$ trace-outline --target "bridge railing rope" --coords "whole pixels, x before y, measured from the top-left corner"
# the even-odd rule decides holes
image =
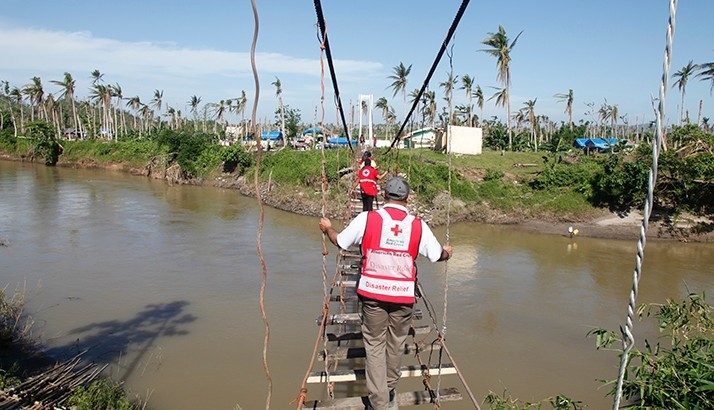
[[[614,398],[613,409],[619,409],[626,370],[629,362],[629,354],[635,343],[633,331],[633,321],[636,309],[636,302],[642,271],[649,221],[653,207],[653,195],[657,177],[658,159],[663,140],[666,93],[668,86],[669,73],[671,62],[673,38],[675,30],[676,14],[678,0],[669,0],[669,16],[666,33],[666,42],[663,63],[663,70],[659,90],[658,106],[655,110],[656,118],[656,132],[652,141],[652,161],[648,176],[647,194],[643,210],[643,218],[638,239],[632,287],[630,293],[625,326],[622,328],[623,346]]]

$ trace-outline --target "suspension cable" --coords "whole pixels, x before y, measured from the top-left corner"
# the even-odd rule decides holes
[[[643,208],[643,216],[637,248],[632,287],[630,292],[625,327],[621,328],[623,339],[623,348],[614,398],[613,409],[619,409],[626,369],[629,361],[629,354],[635,343],[633,332],[633,320],[636,308],[636,301],[641,273],[649,221],[653,206],[653,192],[656,184],[658,161],[663,138],[663,126],[665,110],[666,92],[668,85],[669,71],[671,63],[673,37],[675,30],[676,13],[678,0],[669,0],[669,16],[666,34],[666,42],[663,63],[663,70],[660,84],[658,105],[656,109],[656,133],[652,141],[652,161],[648,176],[647,196]]]
[[[257,7],[256,0],[251,0],[252,9],[254,18],[254,30],[251,48],[251,65],[256,89],[252,112],[252,126],[257,146],[257,150],[256,167],[254,177],[254,183],[259,210],[258,225],[256,233],[256,251],[259,259],[261,270],[261,282],[259,294],[259,303],[261,315],[264,326],[264,337],[262,355],[262,362],[268,386],[266,401],[266,410],[270,409],[271,398],[273,389],[271,372],[270,372],[267,353],[270,339],[270,327],[267,316],[265,304],[265,293],[267,285],[267,279],[268,271],[262,247],[262,240],[264,220],[264,208],[262,198],[259,176],[261,167],[262,152],[261,137],[257,131],[256,124],[256,116],[260,90],[259,79],[255,60],[255,56],[257,41],[259,30],[259,17]]]
[[[319,28],[322,34],[325,52],[330,70],[331,78],[336,101],[337,106],[343,126],[348,145],[350,152],[354,150],[351,143],[351,136],[350,136],[343,109],[341,102],[337,80],[332,58],[324,17],[320,0],[314,0],[314,4],[317,16]]]
[[[386,154],[398,143],[405,128],[413,112],[418,104],[434,73],[461,19],[468,5],[470,0],[463,0],[442,44],[430,69],[423,83],[419,92],[412,105],[399,130],[395,136],[390,146],[385,153]]]

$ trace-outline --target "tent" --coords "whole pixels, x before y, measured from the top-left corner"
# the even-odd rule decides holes
[[[594,150],[605,151],[610,149],[618,144],[619,139],[614,137],[600,138],[595,138],[583,137],[581,138],[576,138],[573,145],[578,148],[586,150]]]
[[[261,134],[261,139],[264,140],[275,141],[282,140],[283,136],[281,132],[279,131],[263,131]]]

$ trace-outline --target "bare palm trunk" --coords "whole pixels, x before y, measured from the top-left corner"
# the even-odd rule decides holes
[[[701,122],[703,105],[703,101],[704,100],[700,99],[698,113],[697,121],[697,125],[701,127]]]
[[[509,150],[512,151],[512,140],[511,119],[510,94],[508,88],[506,94],[507,116],[507,130],[509,145]]]

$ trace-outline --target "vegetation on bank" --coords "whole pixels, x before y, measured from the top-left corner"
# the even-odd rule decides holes
[[[374,154],[382,172],[398,172],[406,174],[419,200],[425,205],[432,205],[435,198],[448,189],[449,161],[453,170],[451,190],[452,196],[468,205],[484,205],[494,209],[534,217],[546,214],[571,217],[584,216],[601,207],[619,211],[642,206],[645,197],[648,171],[651,163],[651,146],[645,141],[634,147],[617,147],[611,152],[589,155],[571,148],[572,139],[585,129],[562,127],[539,152],[506,152],[487,149],[479,156],[452,156],[426,149],[376,150]],[[41,120],[28,123],[26,136],[16,138],[7,128],[0,133],[0,151],[13,156],[23,156],[51,164],[58,162],[111,164],[121,163],[141,169],[155,157],[164,158],[167,165],[178,164],[188,178],[207,178],[227,173],[238,176],[255,172],[255,154],[247,151],[242,145],[222,146],[215,135],[187,129],[161,129],[138,138],[131,137],[114,142],[98,140],[60,141],[53,138],[52,129]],[[670,149],[661,151],[655,200],[657,207],[670,213],[688,212],[701,215],[711,215],[714,211],[714,136],[693,125],[673,128],[668,137]],[[319,150],[298,151],[287,148],[263,153],[260,176],[291,192],[297,189],[311,194],[320,190],[322,154]],[[332,196],[343,195],[352,179],[341,179],[341,171],[355,163],[348,149],[325,150],[325,167]],[[502,133],[493,130],[486,138],[485,146],[497,146],[504,142]],[[517,147],[519,140],[517,135],[513,142]]]
[[[0,390],[5,390],[18,386],[34,373],[39,373],[44,369],[29,369],[23,368],[22,361],[24,355],[32,355],[36,350],[35,342],[30,338],[30,331],[33,321],[24,312],[25,292],[19,288],[11,292],[7,292],[7,287],[0,289]],[[106,378],[100,378],[85,386],[78,386],[67,400],[67,404],[73,406],[78,410],[137,410],[141,407],[131,400],[122,389],[121,385]]]
[[[667,300],[662,304],[644,304],[637,309],[640,320],[649,318],[656,320],[661,337],[654,341],[645,340],[643,348],[633,348],[630,354],[629,366],[623,386],[623,398],[629,401],[625,408],[702,409],[714,409],[714,319],[711,305],[707,303],[705,294],[693,294],[681,301]],[[596,348],[620,351],[623,342],[617,333],[598,328],[590,333],[597,337]],[[605,383],[613,387],[609,394],[613,394],[615,380]]]

